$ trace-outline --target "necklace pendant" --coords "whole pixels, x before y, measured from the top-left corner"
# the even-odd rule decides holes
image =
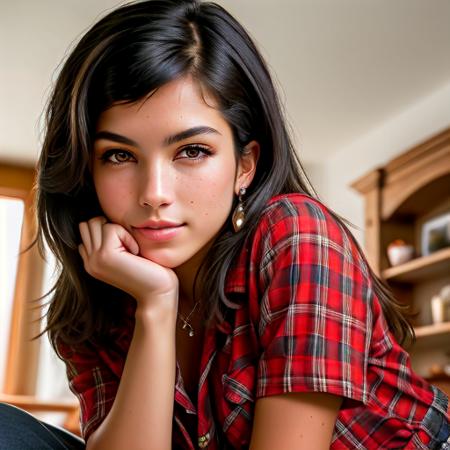
[[[190,313],[185,317],[179,313],[178,314],[179,319],[183,322],[182,329],[187,331],[189,337],[193,337],[195,333],[194,330],[193,326],[189,323],[189,320],[192,315],[197,307],[199,303],[199,301],[197,301],[194,306]]]

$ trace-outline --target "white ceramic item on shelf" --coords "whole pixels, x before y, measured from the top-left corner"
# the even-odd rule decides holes
[[[433,323],[441,323],[446,321],[450,321],[450,285],[445,285],[441,290],[438,295],[433,296],[431,300],[431,310]]]
[[[431,306],[432,320],[434,324],[436,324],[441,323],[445,321],[444,314],[444,304],[442,298],[439,296],[433,296],[431,300]]]
[[[387,252],[388,257],[389,261],[392,266],[396,266],[404,263],[412,259],[414,255],[414,248],[411,244],[407,244],[402,240],[396,240],[388,245]]]
[[[448,376],[450,377],[450,364],[448,364],[444,366],[444,373]]]

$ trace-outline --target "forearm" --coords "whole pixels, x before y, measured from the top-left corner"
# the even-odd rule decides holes
[[[170,450],[171,446],[176,363],[175,340],[176,310],[172,311],[168,308],[164,315],[149,314],[142,308],[137,307],[135,328],[118,390],[111,410],[101,425],[88,440],[87,450],[116,449],[132,448],[136,450],[143,449]]]

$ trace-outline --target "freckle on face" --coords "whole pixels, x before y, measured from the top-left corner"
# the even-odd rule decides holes
[[[204,255],[204,251],[213,240],[227,219],[233,203],[233,180],[235,176],[236,162],[234,158],[232,130],[216,107],[206,106],[203,99],[189,80],[177,80],[160,88],[152,98],[129,106],[117,105],[103,113],[98,124],[99,129],[110,129],[133,139],[143,145],[136,153],[146,164],[119,167],[106,166],[96,163],[95,184],[101,205],[110,220],[130,229],[152,216],[181,221],[187,225],[177,239],[168,242],[156,243],[142,238],[139,242],[142,257],[174,269],[182,265],[194,273],[198,260],[196,255]],[[158,155],[166,155],[160,145],[165,137],[196,124],[210,124],[220,132],[216,135],[205,137],[205,144],[213,150],[212,157],[201,159],[199,164],[182,159],[168,159],[172,154],[172,145],[163,167],[167,172],[166,182],[162,184],[168,200],[156,211],[145,210],[136,202],[141,186],[139,177],[148,168],[154,168],[150,162],[163,160]],[[174,153],[180,149],[178,144],[173,146]],[[151,188],[146,194],[153,195]],[[155,195],[155,202],[160,199]]]

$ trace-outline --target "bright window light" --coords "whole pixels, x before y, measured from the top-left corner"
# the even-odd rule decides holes
[[[1,321],[0,332],[0,391],[3,390],[6,367],[6,362],[12,312],[17,266],[20,248],[20,241],[24,210],[24,204],[22,200],[0,197],[0,317]]]

